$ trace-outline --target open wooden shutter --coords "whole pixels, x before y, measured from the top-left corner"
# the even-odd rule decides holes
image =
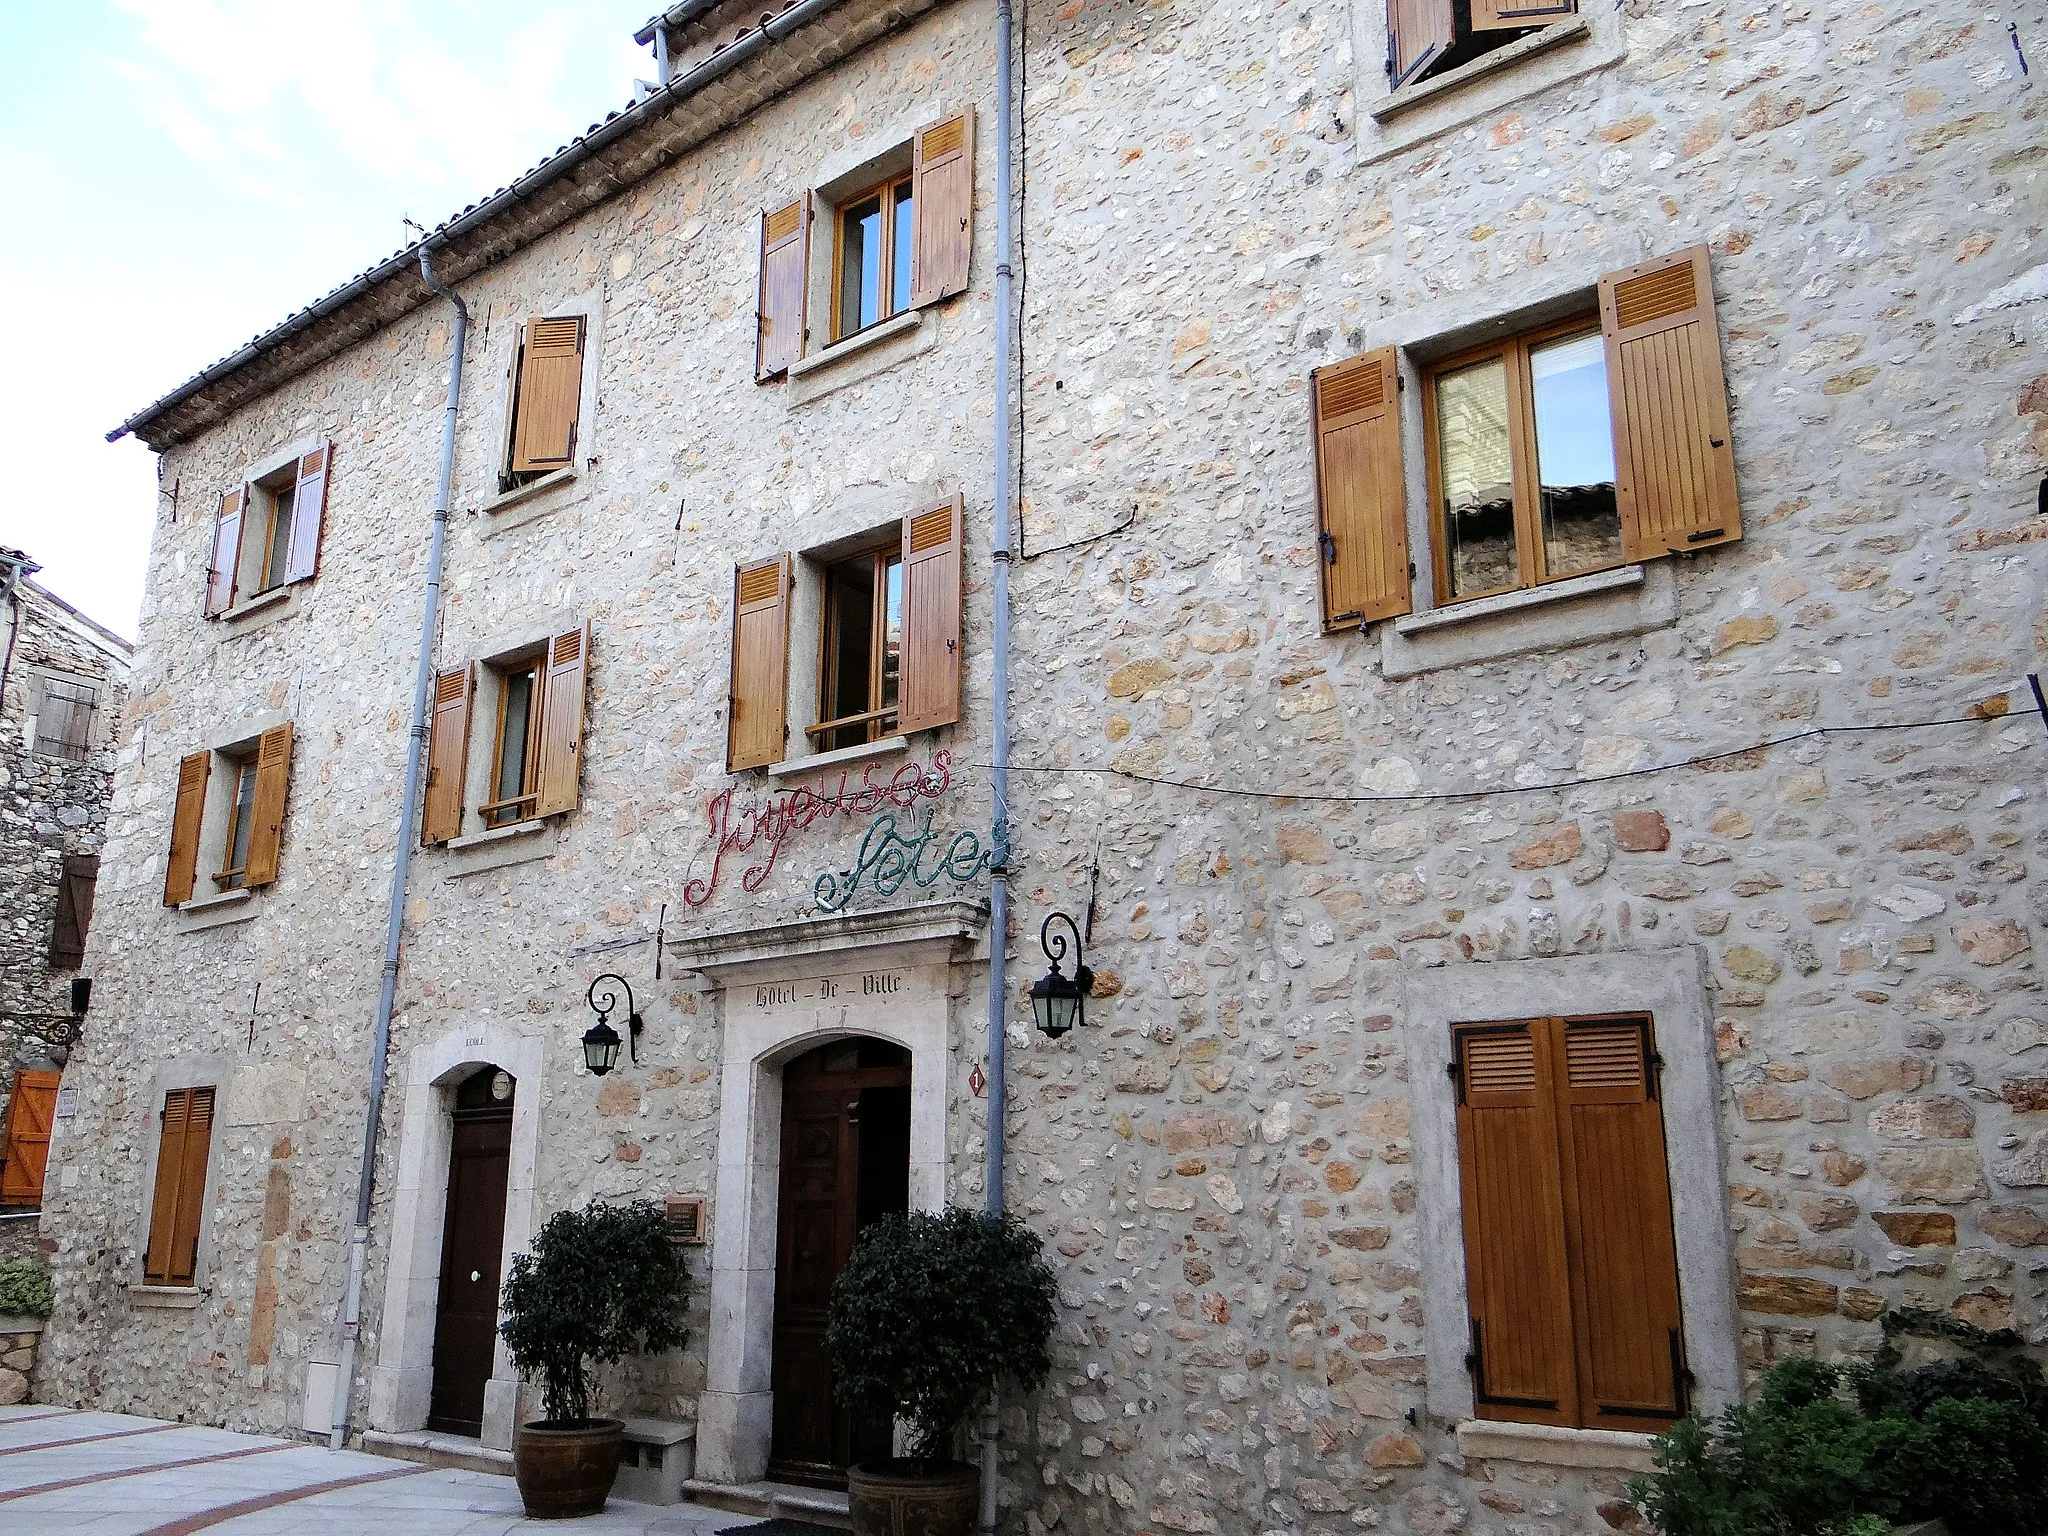
[[[1577,0],[1471,0],[1471,22],[1474,31],[1530,28],[1565,19],[1577,13]]]
[[[785,553],[770,560],[736,567],[728,731],[728,773],[771,765],[784,758],[787,730],[787,662],[791,558]]]
[[[331,444],[327,444],[302,457],[297,465],[295,494],[286,558],[285,581],[290,582],[311,578],[317,570],[322,534],[324,511],[332,454]]]
[[[525,327],[514,412],[512,467],[514,473],[553,470],[573,463],[577,438],[585,333],[584,316],[533,318]]]
[[[1650,1019],[1546,1020],[1563,1033],[1557,1082],[1567,1230],[1577,1323],[1580,1424],[1659,1433],[1687,1411],[1678,1275],[1662,1113],[1656,1092]]]
[[[551,638],[546,659],[536,780],[534,816],[543,817],[574,810],[579,802],[581,748],[591,631],[588,620],[582,626]]]
[[[1454,37],[1453,0],[1387,0],[1388,57],[1386,66],[1391,90],[1409,83],[1450,48]]]
[[[964,540],[964,498],[957,495],[905,517],[902,536],[901,653],[898,700],[898,730],[904,734],[958,722],[961,707],[962,571]]]
[[[918,130],[913,141],[912,181],[913,203],[912,306],[924,306],[967,289],[971,254],[974,188],[973,169],[973,112],[971,108]]]
[[[1739,540],[1742,536],[1726,394],[1707,249],[1704,245],[1606,275],[1598,283],[1617,471],[1617,493],[1626,559],[1637,561]]]
[[[430,725],[426,790],[421,834],[423,844],[439,844],[461,835],[467,751],[476,677],[474,662],[459,668],[441,671],[436,676]]]
[[[294,726],[288,723],[265,731],[259,739],[251,815],[251,828],[244,885],[255,888],[273,882],[277,876],[281,836],[290,772]]]
[[[205,795],[212,753],[203,751],[181,758],[172,821],[172,836],[165,883],[164,906],[175,907],[191,899],[196,879],[198,851]]]
[[[188,1287],[194,1283],[203,1209],[215,1091],[211,1086],[173,1090],[165,1098],[144,1270],[146,1284]]]
[[[757,382],[764,382],[781,374],[802,355],[809,227],[809,199],[805,197],[762,214],[757,309]]]
[[[242,530],[249,494],[247,485],[238,485],[223,493],[218,504],[209,567],[204,611],[207,618],[217,617],[232,607],[235,599]]]
[[[58,970],[76,970],[82,963],[91,919],[100,860],[98,855],[66,855],[59,885],[56,916],[47,957],[50,968]]]
[[[1412,611],[1403,478],[1396,348],[1388,347],[1315,371],[1312,390],[1317,461],[1317,494],[1323,628],[1329,633]]]
[[[60,1075],[59,1071],[23,1069],[16,1072],[8,1104],[4,1133],[0,1135],[0,1207],[18,1209],[40,1207]]]
[[[1571,1303],[1548,1032],[1536,1022],[1458,1026],[1455,1035],[1459,1090],[1457,1120],[1470,1334],[1468,1359],[1479,1417],[1570,1425],[1576,1412]]]

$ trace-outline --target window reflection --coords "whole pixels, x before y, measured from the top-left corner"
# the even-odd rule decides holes
[[[1616,473],[1603,336],[1595,332],[1534,347],[1529,352],[1546,574],[1556,577],[1618,564],[1624,556],[1615,487]]]
[[[1470,596],[1517,584],[1518,565],[1505,361],[1497,357],[1437,377],[1436,400],[1444,524],[1452,597]]]

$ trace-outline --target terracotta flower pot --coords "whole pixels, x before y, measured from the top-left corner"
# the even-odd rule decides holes
[[[970,1464],[906,1459],[884,1459],[854,1465],[848,1472],[849,1511],[855,1536],[972,1536],[979,1511],[980,1469]]]
[[[514,1472],[527,1515],[537,1519],[573,1518],[598,1513],[603,1509],[620,1465],[623,1439],[623,1420],[595,1419],[571,1428],[539,1420],[518,1427],[514,1441]]]

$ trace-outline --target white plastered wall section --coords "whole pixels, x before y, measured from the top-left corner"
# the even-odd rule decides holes
[[[1656,1048],[1663,1058],[1661,1087],[1686,1349],[1695,1406],[1710,1414],[1739,1398],[1741,1381],[1734,1267],[1729,1235],[1709,962],[1703,947],[1689,945],[1661,951],[1614,953],[1418,968],[1405,973],[1403,1015],[1411,1082],[1411,1127],[1420,1227],[1428,1410],[1441,1420],[1470,1421],[1475,1411],[1473,1387],[1464,1364],[1469,1345],[1466,1266],[1456,1128],[1456,1090],[1445,1068],[1451,1059],[1451,1026],[1460,1022],[1639,1011],[1652,1015]]]

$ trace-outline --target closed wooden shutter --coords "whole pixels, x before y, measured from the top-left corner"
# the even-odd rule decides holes
[[[729,708],[727,769],[731,772],[768,766],[782,761],[786,745],[788,628],[791,561],[786,553],[770,560],[736,567]]]
[[[259,739],[256,757],[256,772],[251,811],[251,826],[244,885],[255,888],[273,882],[277,875],[283,822],[289,781],[294,727],[288,723],[265,731]]]
[[[309,579],[316,573],[321,543],[327,488],[331,468],[332,446],[328,443],[301,458],[296,469],[296,485],[286,558],[285,580],[289,582]]]
[[[146,1284],[188,1287],[195,1282],[197,1253],[202,1221],[215,1092],[212,1086],[173,1090],[165,1097],[144,1269]]]
[[[902,537],[901,654],[898,703],[898,731],[908,733],[958,722],[961,707],[962,571],[964,540],[964,498],[957,495],[905,517]]]
[[[912,172],[913,211],[912,306],[924,306],[967,289],[971,256],[974,189],[973,170],[973,110],[968,110],[920,129],[914,137]]]
[[[1539,1022],[1461,1026],[1455,1036],[1459,1074],[1458,1134],[1470,1333],[1470,1367],[1479,1417],[1551,1424],[1571,1424],[1576,1414],[1571,1297],[1548,1033]]]
[[[82,855],[65,856],[59,884],[57,909],[48,955],[48,964],[56,970],[76,970],[82,963],[93,908],[99,864],[99,855]]]
[[[757,383],[779,376],[803,354],[809,225],[809,198],[805,197],[762,214],[757,307]]]
[[[198,851],[205,796],[212,754],[203,750],[181,758],[172,821],[172,836],[165,883],[164,905],[174,907],[191,899],[196,878]]]
[[[216,617],[232,607],[236,596],[237,576],[244,516],[249,497],[247,486],[235,486],[223,493],[218,503],[209,566],[204,612],[207,617]]]
[[[23,1069],[16,1072],[8,1103],[4,1132],[0,1134],[0,1207],[15,1209],[40,1207],[60,1076],[58,1071]]]
[[[1573,1268],[1579,1364],[1579,1422],[1585,1426],[1661,1432],[1686,1411],[1680,1300],[1664,1129],[1656,1092],[1650,1020],[1637,1018],[1545,1021],[1562,1030],[1562,1068],[1557,1085],[1567,1226]]]
[[[1315,371],[1312,390],[1317,462],[1317,493],[1323,629],[1330,633],[1412,611],[1402,460],[1396,349],[1389,347]]]
[[[591,632],[588,621],[583,626],[551,638],[546,658],[536,778],[534,816],[543,817],[573,810],[579,802],[581,747]]]
[[[586,322],[582,316],[534,318],[525,327],[514,409],[512,469],[515,473],[546,471],[565,467],[573,462],[577,438]]]
[[[1450,49],[1454,36],[1453,0],[1387,0],[1388,55],[1387,70],[1391,90],[1409,83]]]
[[[1706,246],[1698,247],[1609,274],[1598,285],[1616,455],[1617,493],[1626,559],[1636,561],[1740,540],[1741,530],[1725,384]]]
[[[1509,0],[1471,0],[1471,22],[1474,31],[1530,28],[1567,18],[1577,13],[1577,0]]]
[[[423,844],[439,844],[461,835],[467,752],[476,677],[474,662],[459,668],[441,671],[436,678],[430,722],[427,777],[421,835]]]

